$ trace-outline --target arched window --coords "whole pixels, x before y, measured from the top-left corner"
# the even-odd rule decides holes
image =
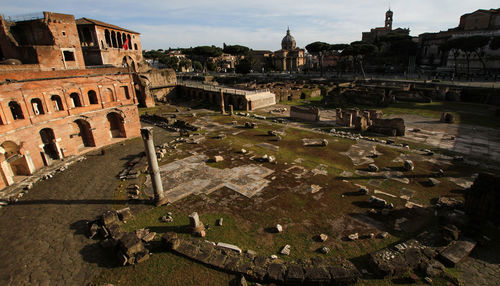
[[[111,38],[112,46],[113,48],[117,48],[117,44],[116,35],[115,31],[112,31],[111,34]]]
[[[110,33],[109,30],[106,29],[105,32],[105,39],[107,47],[111,47],[112,46]]]
[[[78,94],[79,93],[71,93],[70,96],[71,102],[72,100],[72,105],[74,108],[79,107],[81,107],[82,106],[80,98]]]
[[[122,48],[123,44],[122,41],[122,34],[119,32],[117,32],[117,38],[118,48]]]
[[[134,43],[134,50],[138,50],[138,47],[136,43]]]
[[[55,111],[60,111],[64,110],[64,105],[63,107],[62,101],[59,95],[52,95],[51,98],[52,103]]]
[[[98,100],[96,92],[94,90],[90,90],[89,92],[88,90],[88,95],[90,105],[91,104],[98,104]]]
[[[103,91],[102,95],[104,103],[105,102],[110,102],[115,101],[114,93],[113,93],[112,89],[108,88],[107,88]]]
[[[126,136],[125,128],[124,124],[124,120],[122,116],[115,112],[112,112],[107,115],[107,117],[109,125],[110,134],[112,138],[125,138]]]
[[[127,35],[128,43],[128,47],[131,51],[133,48],[133,47],[130,34]]]
[[[38,98],[33,98],[32,100],[31,98],[31,103],[32,109],[34,114],[37,115],[45,114],[41,100]]]
[[[124,94],[126,98],[126,99],[130,99],[130,95],[129,91],[128,86],[121,86],[121,87],[123,90]]]
[[[11,101],[8,105],[9,105],[14,120],[20,120],[25,119],[21,106],[15,101]]]

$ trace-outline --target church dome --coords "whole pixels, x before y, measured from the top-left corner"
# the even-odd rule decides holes
[[[283,39],[281,44],[283,50],[292,50],[296,48],[296,42],[293,36],[291,36],[290,31],[291,30],[287,29],[287,33],[285,37]]]

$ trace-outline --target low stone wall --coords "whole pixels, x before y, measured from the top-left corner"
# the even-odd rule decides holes
[[[320,120],[320,111],[317,107],[313,107],[291,106],[290,111],[290,116],[291,118],[303,120],[308,121],[312,121],[316,122]]]
[[[249,279],[260,282],[269,282],[284,283],[294,285],[351,285],[357,282],[359,277],[359,273],[355,266],[350,262],[344,259],[335,260],[324,260],[320,258],[314,258],[309,260],[305,259],[298,262],[283,262],[277,259],[273,260],[267,257],[257,255],[250,251],[240,254],[237,247],[236,250],[217,246],[213,243],[200,240],[192,240],[180,239],[176,233],[169,232],[165,234],[161,239],[168,249],[191,259],[221,270],[232,273],[237,273],[243,275]]]
[[[403,119],[401,118],[395,118],[393,119],[373,119],[372,121],[372,125],[367,129],[368,131],[382,134],[390,136],[404,136],[405,134],[405,124]]]

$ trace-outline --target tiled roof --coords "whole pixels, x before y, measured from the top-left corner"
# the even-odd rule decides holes
[[[112,29],[121,30],[127,32],[136,34],[140,34],[140,33],[126,29],[123,28],[118,26],[106,23],[101,21],[88,18],[81,18],[76,20],[76,24],[79,25],[95,25],[105,27]]]

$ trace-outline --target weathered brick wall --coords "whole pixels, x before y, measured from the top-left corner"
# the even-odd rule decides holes
[[[101,74],[96,70],[77,70],[63,73],[68,77],[62,79],[60,71],[31,73],[28,80],[5,82],[4,78],[19,77],[18,73],[8,73],[0,74],[0,146],[7,142],[12,142],[19,147],[20,156],[28,152],[35,170],[41,168],[44,164],[44,143],[41,137],[40,131],[47,128],[51,128],[61,155],[68,156],[82,153],[140,135],[140,125],[135,94],[132,83],[132,77],[128,74],[118,74],[116,69],[102,69]],[[94,144],[84,147],[81,131],[76,123],[77,119],[89,125],[88,130]],[[8,103],[17,102],[25,119],[16,119]],[[72,93],[76,94],[81,103],[80,107],[73,107]],[[6,183],[5,170],[0,170],[2,174],[0,186]],[[53,95],[60,97],[59,108],[53,100]],[[114,139],[111,130],[111,120],[115,123]],[[6,156],[0,154],[0,163],[6,160]],[[116,134],[118,129],[122,130],[120,138]],[[108,119],[108,115],[117,120]],[[95,91],[95,97],[91,96]]]

